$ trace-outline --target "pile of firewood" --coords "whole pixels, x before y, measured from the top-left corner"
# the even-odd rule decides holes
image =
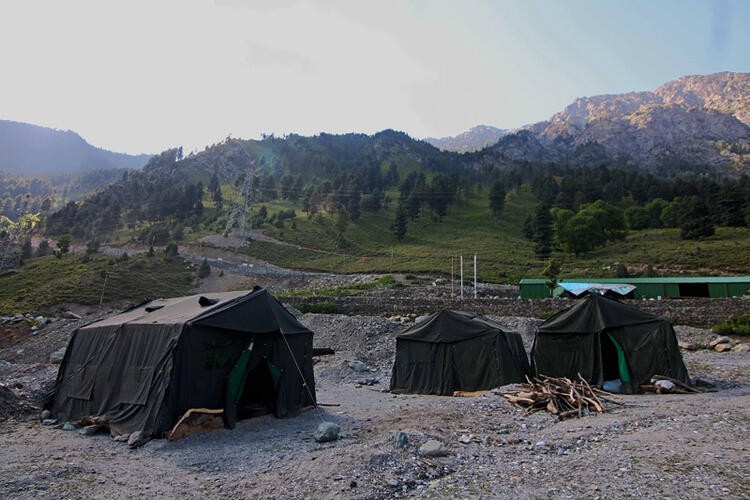
[[[620,404],[603,396],[607,393],[597,388],[592,388],[590,384],[579,375],[579,381],[573,381],[567,378],[555,378],[543,376],[532,379],[527,378],[527,383],[521,384],[519,388],[499,393],[514,406],[524,409],[524,414],[528,415],[541,410],[545,410],[563,419],[575,416],[579,417],[592,412],[605,413],[605,403]]]

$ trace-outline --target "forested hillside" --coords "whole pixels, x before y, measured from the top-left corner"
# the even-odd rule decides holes
[[[362,134],[272,137],[257,141],[228,140],[185,158],[177,148],[153,157],[142,171],[126,172],[116,183],[81,202],[72,202],[47,218],[43,225],[46,236],[55,238],[68,233],[77,241],[134,241],[149,245],[198,240],[201,236],[259,229],[296,247],[283,247],[249,239],[244,251],[287,266],[327,270],[386,270],[395,267],[405,270],[444,270],[449,257],[460,252],[480,252],[493,262],[486,272],[492,280],[541,270],[550,256],[558,255],[574,261],[618,245],[636,232],[651,231],[666,238],[686,241],[710,238],[719,227],[745,227],[748,222],[750,182],[745,175],[737,179],[688,173],[667,179],[637,169],[603,165],[582,167],[509,160],[490,151],[466,155],[444,152],[399,132],[385,131],[370,137]],[[659,263],[658,255],[640,265]]]

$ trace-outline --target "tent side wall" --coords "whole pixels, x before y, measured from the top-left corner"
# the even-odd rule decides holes
[[[422,342],[396,338],[396,352],[391,379],[390,390],[395,393],[410,393],[443,395],[452,394],[456,382],[448,359],[450,344]]]
[[[74,421],[86,416],[103,416],[107,418],[114,433],[125,434],[140,430],[151,432],[154,428],[172,372],[173,354],[182,325],[125,325],[118,326],[90,327],[77,331],[69,344],[66,358],[60,368],[57,387],[52,406],[52,415],[61,420]]]
[[[535,375],[544,375],[552,377],[566,377],[576,381],[579,373],[587,380],[596,384],[602,384],[602,367],[600,339],[598,335],[589,333],[549,334],[537,332],[532,350],[532,369]]]
[[[511,383],[522,382],[529,372],[528,363],[520,335],[516,333],[495,332],[486,335],[452,343],[437,343],[413,341],[408,339],[397,339],[396,355],[391,380],[391,391],[398,393],[406,393],[452,395],[456,391],[470,391],[485,390]]]

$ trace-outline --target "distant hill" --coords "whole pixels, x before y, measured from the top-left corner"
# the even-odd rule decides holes
[[[32,175],[37,174],[63,174],[117,168],[139,169],[148,161],[149,155],[132,155],[111,152],[91,145],[74,132],[58,130],[14,121],[0,120],[0,171],[12,174]]]
[[[750,173],[750,73],[723,72],[704,76],[687,76],[665,84],[652,92],[636,92],[579,98],[548,120],[527,126],[522,131],[504,136],[493,148],[495,153],[514,160],[553,162],[574,165],[616,164],[623,166],[635,166],[670,175],[697,167],[711,169],[725,174]]]
[[[478,151],[488,146],[495,144],[500,138],[509,133],[509,131],[486,125],[478,125],[467,131],[454,136],[439,138],[425,138],[423,140],[444,151],[450,151],[462,153]]]

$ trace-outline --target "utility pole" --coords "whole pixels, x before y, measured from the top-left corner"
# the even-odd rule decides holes
[[[453,299],[455,295],[454,294],[454,262],[455,256],[452,255],[451,258],[451,283],[450,281],[451,287],[451,299]]]
[[[473,291],[473,298],[476,299],[477,297],[477,257],[475,253],[473,256],[473,268],[474,276]]]
[[[464,285],[463,266],[463,255],[461,255],[460,258],[460,299],[463,300],[464,296],[464,288],[463,283]]]
[[[252,185],[253,179],[253,167],[254,163],[251,159],[240,198],[236,200],[230,212],[224,234],[228,236],[231,231],[235,226],[239,227],[241,235],[244,237],[247,224],[248,215],[252,213],[253,195]],[[252,230],[252,217],[250,217],[250,224]]]

